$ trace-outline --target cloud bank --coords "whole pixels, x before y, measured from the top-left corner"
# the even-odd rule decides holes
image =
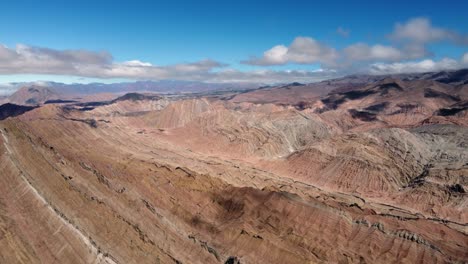
[[[450,58],[444,58],[438,61],[434,61],[430,59],[426,59],[421,61],[416,61],[392,63],[376,63],[371,65],[370,70],[370,74],[387,74],[410,73],[418,73],[438,71],[447,70],[455,70],[460,68],[463,66],[462,63]]]
[[[394,40],[403,41],[409,41],[418,43],[423,44],[434,42],[441,42],[443,41],[452,42],[459,45],[468,45],[468,34],[462,34],[448,29],[436,27],[433,26],[428,18],[414,18],[404,23],[397,23],[394,30],[389,37]]]
[[[340,67],[362,68],[362,62],[368,62],[372,73],[384,73],[384,69],[399,71],[419,72],[425,69],[432,70],[461,68],[462,63],[446,59],[436,62],[426,58],[433,55],[427,48],[428,44],[436,42],[445,42],[457,45],[468,46],[468,34],[462,34],[448,29],[433,26],[430,20],[426,18],[414,18],[402,23],[396,23],[392,32],[386,36],[390,40],[390,44],[376,44],[370,45],[361,41],[338,50],[309,37],[297,37],[290,46],[278,45],[264,52],[262,57],[252,57],[248,60],[243,61],[244,64],[267,66],[295,63],[302,64],[310,64],[314,63],[321,64],[323,68],[333,67],[339,69]],[[349,36],[349,31],[339,27],[336,32],[343,37]],[[410,61],[416,59],[423,59],[417,62]],[[380,70],[376,71],[377,64]],[[463,57],[462,61],[467,59]]]
[[[11,49],[5,46],[0,46],[0,74],[38,74],[67,75],[100,78],[120,78],[154,80],[172,79],[177,80],[192,80],[214,82],[280,82],[300,80],[307,81],[316,81],[335,76],[334,71],[281,71],[265,70],[243,71],[227,68],[225,64],[211,60],[204,60],[196,62],[163,66],[157,66],[150,63],[137,60],[114,62],[112,56],[105,52],[94,52],[79,50],[56,50],[24,45],[17,45],[15,49]]]
[[[224,64],[211,60],[205,60],[192,63],[178,64],[166,66],[156,66],[146,62],[135,60],[120,62],[115,62],[110,54],[106,52],[96,52],[81,50],[57,50],[18,44],[14,50],[5,46],[0,46],[0,74],[46,74],[69,75],[89,77],[106,78],[165,79],[176,78],[184,75],[196,77],[198,75],[203,74],[216,68],[224,67]]]
[[[396,23],[392,31],[386,35],[387,42],[371,44],[360,42],[354,43],[340,49],[335,48],[311,37],[301,36],[295,37],[289,45],[279,44],[266,50],[259,56],[252,56],[240,63],[254,66],[254,70],[242,71],[220,62],[209,59],[194,62],[169,65],[157,65],[137,59],[119,62],[115,60],[111,54],[105,51],[71,50],[59,50],[20,44],[12,48],[0,44],[0,75],[27,74],[60,75],[108,79],[119,78],[141,80],[161,80],[166,79],[214,82],[253,82],[270,83],[296,81],[310,82],[358,72],[376,74],[422,72],[427,71],[449,70],[468,67],[468,52],[457,59],[452,58],[432,59],[433,55],[428,48],[431,43],[442,42],[463,47],[468,46],[468,35],[444,28],[433,26],[428,18],[414,18],[402,23]],[[286,68],[288,64],[309,65],[321,65],[320,71],[305,70],[269,70],[269,66],[282,65]],[[350,31],[339,27],[336,33],[344,37],[348,37]]]

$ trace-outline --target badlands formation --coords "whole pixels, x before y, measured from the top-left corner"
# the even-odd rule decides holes
[[[408,76],[350,77],[306,85],[298,84],[195,96],[172,97],[132,93],[118,98],[92,102],[62,100],[55,92],[22,89],[10,104],[1,106],[0,141],[0,263],[343,263],[468,263],[468,79],[466,71]],[[26,105],[32,91],[36,105]]]

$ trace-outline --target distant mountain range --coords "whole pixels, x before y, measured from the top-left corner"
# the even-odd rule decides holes
[[[345,92],[361,86],[391,78],[396,78],[404,81],[421,80],[431,80],[446,84],[457,85],[468,85],[468,69],[453,71],[447,71],[411,74],[385,75],[354,75],[308,84],[303,84],[298,82],[268,86],[263,84],[245,83],[210,83],[186,81],[176,81],[172,80],[127,82],[108,84],[99,83],[79,84],[68,84],[53,82],[13,83],[8,84],[9,90],[13,91],[15,86],[16,92],[10,95],[0,99],[0,104],[9,102],[20,105],[39,105],[51,100],[76,100],[80,101],[105,100],[113,99],[125,93],[140,92],[156,93],[169,95],[201,93],[208,93],[218,91],[231,91],[240,94],[237,101],[284,103],[288,104],[294,101],[308,100],[325,95],[332,91]]]
[[[53,82],[35,82],[13,83],[5,84],[5,90],[7,86],[9,91],[13,91],[23,87],[36,86],[48,87],[50,89],[61,94],[75,94],[84,95],[100,93],[115,93],[140,92],[171,93],[188,93],[208,91],[219,90],[230,90],[254,88],[259,86],[259,84],[249,83],[211,83],[188,81],[164,80],[160,81],[147,81],[125,82],[108,84],[102,83],[95,83],[83,84],[77,83],[69,84]]]

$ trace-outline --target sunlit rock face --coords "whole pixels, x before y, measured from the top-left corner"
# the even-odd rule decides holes
[[[412,79],[396,77],[354,79],[348,82],[344,79],[311,85],[293,84],[245,92],[216,93],[203,96],[166,97],[152,94],[132,94],[92,101],[54,101],[25,109],[3,105],[5,117],[0,123],[0,263],[422,263],[463,263],[468,261],[467,221],[468,157],[468,133],[467,88],[463,81],[424,75]],[[46,100],[66,100],[61,97]]]

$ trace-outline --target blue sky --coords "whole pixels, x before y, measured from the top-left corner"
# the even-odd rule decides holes
[[[261,72],[266,75],[273,71],[271,81],[279,81],[282,72],[289,72],[284,79],[293,78],[321,69],[328,73],[325,78],[332,72],[336,74],[369,71],[369,65],[384,64],[379,71],[395,71],[395,63],[417,63],[427,59],[437,63],[445,59],[451,59],[456,61],[437,66],[452,68],[464,66],[463,56],[468,50],[468,4],[464,1],[450,1],[443,4],[439,1],[395,1],[384,3],[380,1],[292,1],[169,1],[86,1],[3,1],[0,19],[0,43],[18,54],[17,44],[48,49],[44,51],[32,51],[39,66],[41,58],[45,66],[39,69],[19,65],[8,69],[14,62],[0,56],[0,78],[0,82],[20,81],[46,78],[55,81],[84,81],[134,79],[194,79],[204,81],[222,81],[223,76],[229,81],[269,81],[267,76],[253,78],[251,72]],[[137,61],[146,63],[141,65],[133,64],[103,74],[93,74],[99,65],[93,64],[93,71],[70,69],[78,64],[61,66],[57,64],[48,65],[49,57],[65,50],[83,50],[95,53],[106,52],[113,58],[103,63],[102,67],[129,61]],[[403,26],[416,19],[422,19],[431,26],[428,32],[432,37],[416,40],[404,35],[392,38],[397,22]],[[263,57],[264,52],[282,44],[289,51],[278,49],[277,59]],[[354,55],[344,55],[344,50],[358,43],[368,45],[356,50]],[[425,52],[420,55],[408,54],[409,42]],[[393,55],[380,56],[382,46]],[[218,75],[219,71],[236,71],[236,74]],[[219,64],[202,63],[201,70],[195,62],[211,61]],[[310,80],[320,79],[321,74],[310,74]],[[305,37],[296,42],[298,49],[289,47],[299,37]],[[400,65],[398,69],[411,71],[412,68]],[[402,51],[399,55],[389,47]],[[159,68],[149,69],[148,63]],[[325,59],[321,54],[331,52]],[[193,67],[188,70],[177,65]],[[71,67],[67,71],[57,67]],[[346,64],[346,70],[337,66]],[[379,50],[371,48],[379,44]],[[364,55],[366,51],[375,55]],[[290,70],[301,72],[291,74]],[[24,57],[14,57],[19,61]],[[150,70],[141,74],[143,70]]]

